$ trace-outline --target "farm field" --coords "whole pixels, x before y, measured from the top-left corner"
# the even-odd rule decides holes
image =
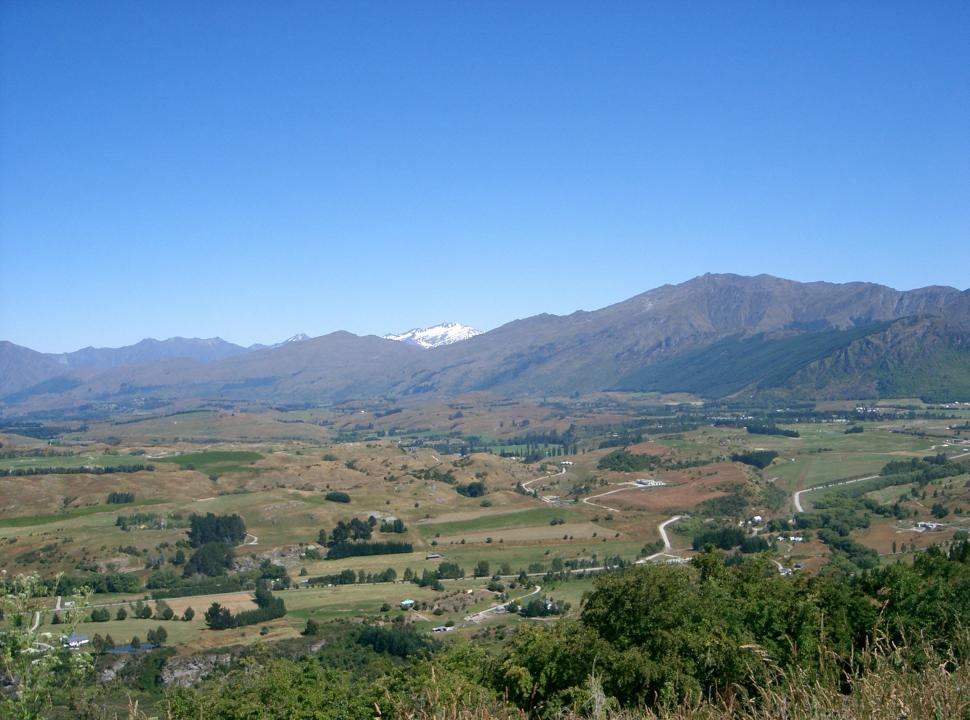
[[[165,600],[178,616],[189,606],[197,613],[191,621],[164,621],[168,642],[183,655],[240,644],[297,638],[308,621],[405,621],[423,629],[451,624],[456,635],[525,621],[517,615],[497,611],[468,624],[465,617],[543,586],[541,593],[576,612],[592,580],[586,576],[562,580],[556,573],[571,567],[595,567],[647,557],[690,559],[694,535],[710,527],[739,526],[764,533],[767,522],[791,523],[793,492],[878,473],[886,463],[942,453],[956,458],[970,448],[940,421],[788,422],[777,426],[800,436],[750,434],[742,427],[708,422],[702,407],[691,405],[673,433],[661,430],[668,416],[585,409],[572,417],[523,403],[468,402],[441,405],[247,412],[205,411],[93,424],[64,440],[82,444],[55,448],[71,456],[43,457],[44,445],[24,443],[0,468],[151,463],[153,470],[104,474],[71,473],[0,478],[0,567],[9,573],[35,572],[43,578],[117,576],[132,592],[102,588],[88,602],[111,607],[110,621],[80,623],[80,632],[109,634],[118,642],[144,635],[161,621],[114,617],[118,604],[152,596],[154,581],[192,594],[185,563],[197,550],[189,536],[192,516],[239,517],[246,530],[233,541],[231,577],[250,585],[206,593],[205,577],[196,577],[200,593]],[[966,473],[921,485],[912,482],[871,490],[863,498],[891,515],[871,514],[867,526],[850,529],[851,539],[875,551],[880,563],[910,556],[967,530],[970,495]],[[215,601],[233,613],[255,609],[252,587],[267,566],[287,581],[273,592],[285,602],[285,615],[250,626],[209,630],[202,614]],[[774,562],[813,573],[833,558],[831,548],[806,529],[804,542],[788,542],[786,529],[765,550]],[[403,543],[398,552],[325,559],[334,528],[352,521],[371,525],[369,542]],[[419,587],[403,578],[436,573],[445,564],[456,564],[465,577]],[[731,459],[750,451],[772,451],[778,454],[764,469]],[[303,586],[308,580],[353,572],[352,584]],[[809,512],[838,489],[824,488],[801,496]],[[486,589],[494,574],[503,588],[524,572],[531,578],[504,594]],[[620,451],[647,469],[617,469],[608,459]],[[42,632],[58,632],[50,622],[55,593],[43,600]],[[542,443],[516,442],[524,424]],[[683,518],[668,529],[666,548],[658,527],[675,516]],[[477,432],[464,451],[458,445],[464,435],[456,426]],[[110,493],[131,493],[131,502],[108,504]],[[546,441],[548,434],[570,431],[560,446]],[[939,523],[933,531],[913,529],[919,521]],[[627,428],[652,423],[660,430],[632,432]],[[390,573],[395,582],[359,582]],[[404,598],[417,602],[414,611],[398,609]],[[633,486],[644,478],[661,482],[663,486]],[[367,435],[394,427],[394,437]],[[398,521],[400,532],[381,531]],[[851,423],[864,431],[845,434]]]

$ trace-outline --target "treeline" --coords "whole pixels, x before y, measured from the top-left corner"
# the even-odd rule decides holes
[[[749,434],[782,436],[792,438],[796,438],[800,437],[800,432],[781,428],[774,425],[766,424],[749,424],[745,426],[746,430]]]
[[[391,567],[383,571],[370,573],[363,570],[356,572],[349,569],[335,574],[312,577],[308,579],[307,584],[312,586],[321,585],[340,585],[394,582],[397,578],[397,571]]]
[[[379,541],[375,542],[347,542],[333,543],[329,546],[326,558],[328,560],[338,559],[355,556],[365,556],[385,554],[411,553],[413,549],[412,543],[396,541]]]
[[[241,611],[235,614],[215,601],[205,613],[205,621],[208,627],[215,630],[221,630],[255,624],[282,617],[286,614],[285,604],[283,600],[274,596],[271,591],[263,587],[258,587],[255,592],[254,599],[257,609]]]
[[[154,471],[155,466],[150,464],[122,464],[124,465],[67,467],[59,466],[0,469],[0,477],[13,477],[60,474],[92,474],[97,475],[119,473],[132,473],[144,471]]]
[[[108,494],[106,504],[124,504],[133,503],[135,500],[135,494],[132,492],[112,492]]]
[[[89,573],[74,575],[64,575],[42,581],[43,593],[50,596],[61,595],[72,595],[85,588],[96,594],[117,593],[129,593],[138,592],[141,588],[141,584],[137,576],[127,573],[111,572],[103,573]]]

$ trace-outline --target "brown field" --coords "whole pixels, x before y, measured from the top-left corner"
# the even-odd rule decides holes
[[[635,454],[651,455],[661,457],[668,457],[673,454],[670,448],[657,442],[651,441],[645,441],[626,448],[628,452]]]
[[[743,485],[748,479],[746,473],[734,463],[717,463],[711,465],[681,471],[665,472],[660,475],[661,479],[672,484],[666,487],[640,489],[631,487],[628,491],[619,492],[595,501],[608,505],[613,504],[621,508],[656,511],[690,509],[702,501],[727,494],[731,487]]]

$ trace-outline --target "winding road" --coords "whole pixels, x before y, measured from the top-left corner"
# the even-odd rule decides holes
[[[559,477],[566,474],[566,469],[564,466],[560,471],[560,472],[547,475],[532,479],[521,483],[521,487],[526,490],[530,490],[529,486],[533,483],[553,477]]]
[[[666,531],[667,526],[686,516],[678,515],[672,517],[658,525],[658,530],[664,545],[664,549],[649,556],[636,561],[636,564],[645,564],[645,563],[663,556],[678,557],[672,554],[672,546]]]
[[[250,533],[246,533],[246,537],[252,537],[251,541],[245,542],[241,545],[248,546],[253,545],[257,545],[258,537]]]
[[[632,489],[648,490],[664,486],[662,485],[642,485],[636,482],[631,481],[629,482],[618,483],[621,487],[602,493],[585,498],[581,501],[585,504],[615,512],[622,512],[622,510],[601,504],[592,502],[591,500]]]

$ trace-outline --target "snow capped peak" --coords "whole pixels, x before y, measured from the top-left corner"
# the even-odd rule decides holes
[[[282,344],[302,342],[311,339],[308,335],[304,333],[299,333],[286,339]]]
[[[426,348],[433,348],[462,341],[481,334],[480,330],[458,323],[443,323],[427,328],[413,329],[401,334],[387,334],[384,338]]]

